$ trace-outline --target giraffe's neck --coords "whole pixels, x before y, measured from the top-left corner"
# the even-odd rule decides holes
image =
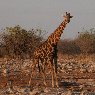
[[[61,36],[61,34],[62,34],[64,29],[65,29],[67,22],[65,21],[63,21],[55,31],[49,36],[47,40],[49,44],[54,45],[58,42]]]

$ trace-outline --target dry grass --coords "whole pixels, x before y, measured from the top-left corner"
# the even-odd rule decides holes
[[[72,81],[80,84],[84,87],[82,88],[90,91],[95,91],[95,74],[94,70],[92,73],[92,67],[95,71],[95,57],[94,53],[93,55],[86,55],[80,54],[82,55],[58,55],[59,59],[58,58],[58,63],[61,67],[58,68],[59,84],[63,80],[67,82],[71,82]],[[28,85],[29,78],[30,76],[30,72],[31,68],[30,67],[33,62],[31,61],[33,60],[28,59],[24,60],[18,59],[1,58],[0,59],[0,73],[1,71],[0,76],[0,89],[8,86],[7,85],[8,81],[12,80],[12,85],[15,86],[23,87]],[[78,70],[78,68],[73,70],[71,68],[70,74],[68,74],[64,73],[65,69],[64,71],[64,66],[69,63],[73,63],[71,65],[75,66],[82,66],[82,64],[87,64],[90,66],[91,70],[87,67],[88,72],[87,73],[85,69],[85,74],[84,71],[81,71],[82,69],[84,70],[84,68],[80,69],[80,67],[79,68]],[[32,84],[31,85],[35,87],[35,86],[40,85],[44,86],[43,85],[43,83],[42,78],[38,72],[36,68],[36,70],[35,74],[32,80]],[[9,69],[10,71],[10,72],[8,76],[6,71],[5,73],[5,77],[3,74],[5,69],[6,70]],[[50,79],[48,76],[47,79],[48,86],[51,86]],[[74,61],[75,62],[74,64],[76,65],[73,65],[73,64]],[[92,64],[93,65],[90,65],[88,64]],[[61,84],[60,84],[61,86],[63,85]],[[35,79],[36,77],[36,81]],[[73,89],[75,89],[74,87]]]
[[[87,61],[85,62],[90,61],[94,61],[95,63],[95,54],[90,54],[92,55],[87,54],[83,54],[75,55],[68,55],[64,54],[66,55],[59,54],[58,57],[60,61],[61,59],[64,60],[68,60],[72,59],[78,61]]]

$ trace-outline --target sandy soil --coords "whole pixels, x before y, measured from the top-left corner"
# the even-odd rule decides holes
[[[39,75],[37,68],[34,75],[32,79],[31,88],[28,88],[28,83],[30,76],[30,75],[29,71],[31,70],[30,65],[31,67],[32,60],[29,59],[25,60],[11,59],[9,60],[5,58],[4,59],[0,59],[0,95],[80,95],[81,92],[81,95],[95,95],[95,56],[93,55],[89,56],[87,55],[85,56],[82,55],[78,56],[60,56],[60,58],[58,61],[58,72],[59,88],[52,88],[51,85],[51,77],[50,73],[47,74],[47,78],[46,79],[47,83],[47,87],[46,88],[43,84],[43,80],[40,74]],[[9,69],[9,73],[4,71],[5,70],[6,70]],[[82,94],[83,93],[85,94]],[[88,93],[90,94],[87,94]]]

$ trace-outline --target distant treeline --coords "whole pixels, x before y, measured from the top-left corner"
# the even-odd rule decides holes
[[[32,29],[28,31],[27,30],[22,28],[22,27],[18,25],[14,27],[6,27],[0,35],[0,57],[4,57],[6,56],[14,58],[18,57],[23,58],[30,58],[34,55],[33,54],[34,49],[42,43],[43,43],[45,39],[44,40],[44,36],[46,33],[44,30],[40,29]],[[60,40],[60,43],[59,41],[58,47],[59,53],[64,54],[80,54],[82,53],[87,54],[91,54],[95,53],[95,32],[94,28],[89,30],[85,30],[83,31],[78,33],[78,37],[76,39],[72,40]]]
[[[92,29],[88,30],[83,30],[82,32],[78,32],[78,37],[73,40],[62,40],[60,41],[58,46],[59,50],[60,53],[65,54],[95,54],[95,31],[93,27]]]

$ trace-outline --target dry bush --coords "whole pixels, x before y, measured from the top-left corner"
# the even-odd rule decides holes
[[[79,47],[81,51],[81,53],[88,53],[92,54],[95,53],[95,30],[94,29],[91,29],[87,31],[86,29],[84,32],[79,33],[79,35],[77,39],[76,38],[76,43]]]
[[[76,44],[74,40],[62,40],[64,41],[60,41],[59,46],[58,44],[59,53],[68,54],[80,54],[80,49],[78,45]]]
[[[73,40],[61,40],[58,45],[59,53],[66,54],[83,54],[81,53],[86,54],[94,54],[95,52],[95,30],[93,29],[89,29],[91,30],[86,31],[88,30],[84,30],[84,31],[79,33],[77,38]]]
[[[32,29],[28,31],[24,29],[18,25],[14,27],[7,27],[4,31],[3,36],[2,34],[2,39],[1,43],[2,43],[0,46],[0,55],[3,56],[8,55],[6,56],[15,57],[19,57],[23,58],[29,56],[27,57],[31,57],[33,54],[34,49],[37,45],[41,44],[41,43],[43,39],[42,35],[44,32],[43,30],[39,29]]]

